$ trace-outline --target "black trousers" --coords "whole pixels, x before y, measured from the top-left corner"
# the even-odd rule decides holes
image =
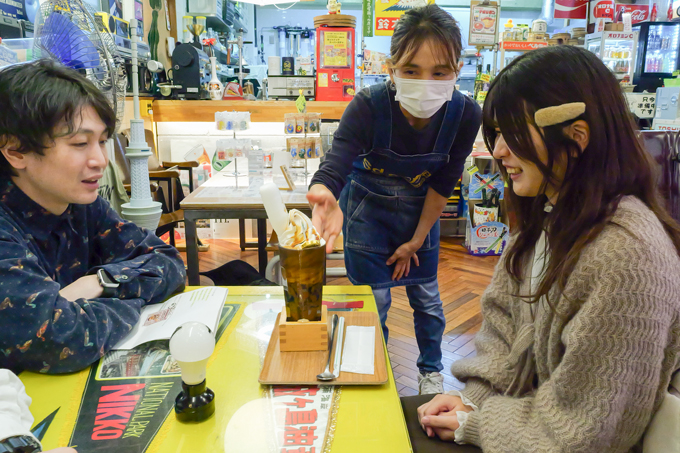
[[[445,442],[438,438],[429,438],[422,429],[418,421],[417,408],[421,405],[431,400],[435,395],[429,394],[410,397],[402,397],[401,402],[409,435],[414,453],[479,453],[483,451],[479,448],[472,445],[460,445],[453,442]]]

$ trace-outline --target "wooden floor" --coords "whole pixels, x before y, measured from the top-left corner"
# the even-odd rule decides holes
[[[441,245],[439,271],[438,278],[440,291],[447,323],[442,344],[445,390],[462,387],[461,383],[451,376],[449,369],[451,364],[458,359],[475,353],[473,339],[481,324],[481,316],[479,306],[480,296],[490,281],[493,269],[497,261],[497,257],[475,257],[468,255],[460,239],[443,239]],[[389,314],[387,324],[390,330],[388,349],[397,387],[401,396],[410,396],[418,393],[416,360],[419,352],[415,338],[412,311],[403,286],[392,289],[393,302]],[[213,269],[233,259],[241,259],[257,267],[257,254],[255,250],[240,251],[238,241],[224,240],[203,240],[210,245],[210,251],[199,253],[199,267],[202,272]],[[350,285],[349,279],[344,278],[328,278],[328,285]],[[211,280],[201,276],[201,285],[212,285]],[[343,262],[335,262],[329,265],[343,266]]]

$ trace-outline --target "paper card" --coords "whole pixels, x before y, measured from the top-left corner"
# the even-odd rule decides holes
[[[628,33],[632,33],[632,14],[628,12],[622,14],[624,29],[623,27],[623,32]]]
[[[292,191],[296,189],[296,186],[291,175],[287,166],[283,165],[280,168],[288,186],[288,188],[281,188],[281,190],[290,190]]]
[[[346,336],[342,357],[341,371],[362,374],[374,374],[375,348],[375,326],[347,326],[345,334]]]

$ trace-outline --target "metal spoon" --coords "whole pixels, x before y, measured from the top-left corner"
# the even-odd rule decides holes
[[[322,381],[330,381],[335,379],[335,375],[330,372],[330,366],[334,342],[336,338],[335,334],[338,323],[339,318],[337,314],[334,314],[332,319],[331,342],[329,349],[327,364],[323,373],[317,375],[317,380]]]

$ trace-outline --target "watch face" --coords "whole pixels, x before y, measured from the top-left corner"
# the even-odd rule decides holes
[[[98,279],[101,286],[105,288],[117,288],[119,285],[119,283],[112,279],[104,269],[99,269],[97,273]]]

